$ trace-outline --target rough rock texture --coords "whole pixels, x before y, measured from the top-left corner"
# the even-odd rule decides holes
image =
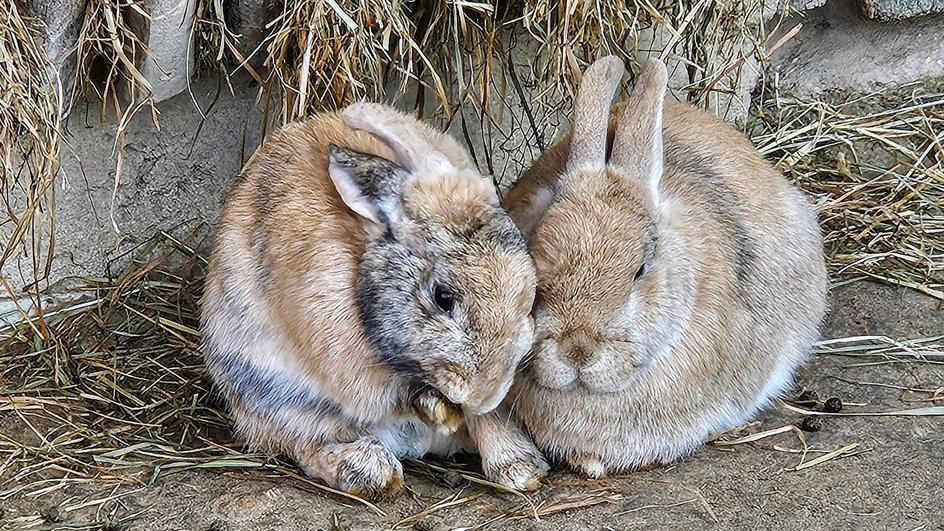
[[[152,96],[155,101],[162,101],[181,93],[187,88],[194,61],[191,39],[196,1],[192,0],[150,0],[147,4],[150,16],[147,33],[147,52],[141,64],[141,72],[152,86]]]
[[[261,68],[264,62],[266,53],[263,46],[260,50],[260,45],[269,33],[264,26],[275,17],[281,10],[285,0],[223,0],[225,18],[228,26],[237,37],[236,46],[243,57],[249,59],[249,65],[257,69]]]
[[[40,21],[44,28],[43,34],[45,50],[52,63],[49,73],[51,79],[60,78],[63,89],[63,96],[66,101],[70,100],[75,82],[76,64],[75,48],[81,25],[81,20],[87,4],[86,0],[27,0],[26,5],[26,12]]]
[[[853,2],[830,1],[822,8],[807,12],[801,17],[786,21],[780,26],[784,32],[799,23],[803,24],[802,30],[772,57],[772,71],[777,74],[780,91],[799,97],[816,97],[827,91],[866,92],[944,76],[944,22],[944,17],[933,16],[918,18],[894,26],[864,19],[859,14]]]
[[[874,20],[893,21],[906,19],[929,14],[937,14],[944,13],[944,0],[857,0],[863,15]]]
[[[115,127],[102,126],[98,114],[101,104],[80,102],[70,115],[68,144],[62,156],[63,168],[56,185],[56,250],[50,280],[56,282],[70,276],[117,274],[145,241],[164,229],[181,238],[199,224],[215,225],[227,188],[242,165],[258,144],[261,110],[254,104],[258,88],[243,76],[233,78],[234,95],[220,86],[215,78],[195,81],[192,87],[194,98],[205,111],[219,92],[223,92],[200,130],[201,119],[188,92],[160,103],[160,133],[156,129],[145,112],[133,120],[125,135],[125,160],[114,208],[115,220],[121,234],[114,233],[110,218],[112,189],[115,177]],[[16,255],[3,266],[2,273],[16,290],[30,283],[30,257]],[[0,315],[6,310],[0,300]]]

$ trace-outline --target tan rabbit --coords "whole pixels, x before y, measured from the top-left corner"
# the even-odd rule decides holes
[[[377,104],[360,103],[340,113],[327,113],[287,126],[267,140],[248,161],[226,204],[215,242],[202,308],[204,351],[210,373],[231,408],[238,431],[253,448],[289,455],[309,474],[343,490],[376,500],[396,494],[403,484],[400,458],[421,456],[429,452],[447,454],[467,445],[464,437],[452,436],[462,423],[462,415],[487,413],[500,403],[510,386],[517,365],[532,344],[533,324],[530,315],[536,283],[534,268],[521,234],[500,205],[492,182],[477,172],[466,153],[454,141],[413,118]]]
[[[533,358],[506,398],[506,405],[547,455],[591,476],[675,460],[694,451],[710,434],[745,423],[789,386],[796,368],[808,358],[826,311],[827,277],[817,219],[807,199],[762,158],[743,135],[710,115],[666,98],[666,69],[661,61],[650,60],[639,77],[627,105],[617,117],[609,151],[607,135],[612,100],[625,69],[620,59],[611,56],[595,62],[585,74],[576,97],[572,135],[541,156],[506,198],[507,207],[527,238],[538,271]],[[486,454],[502,455],[506,463],[519,443],[483,452],[484,467],[490,467]],[[524,462],[534,449],[518,450]]]

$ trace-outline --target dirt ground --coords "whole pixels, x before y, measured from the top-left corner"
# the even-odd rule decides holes
[[[525,499],[472,484],[455,475],[424,472],[420,466],[411,466],[407,476],[408,491],[394,502],[377,506],[385,514],[289,478],[274,479],[250,472],[213,470],[161,474],[154,484],[103,505],[111,510],[54,510],[82,500],[98,500],[115,495],[114,487],[64,489],[42,496],[13,498],[1,503],[0,530],[30,525],[30,529],[90,529],[158,531],[325,530],[413,529],[426,531],[455,529],[564,530],[697,529],[868,530],[944,530],[944,473],[944,417],[854,417],[827,419],[820,432],[806,433],[807,456],[797,435],[787,432],[751,443],[726,447],[707,446],[695,455],[672,466],[601,481],[584,481],[556,469],[545,487]],[[821,355],[802,371],[797,387],[816,391],[820,397],[838,396],[846,404],[845,411],[886,411],[934,405],[927,400],[944,385],[944,366],[923,360],[890,363],[885,359]],[[883,334],[892,337],[929,337],[944,332],[944,310],[937,301],[912,291],[859,282],[833,291],[832,313],[824,334],[825,338]],[[800,415],[772,407],[748,430],[756,432],[800,422]],[[796,471],[797,464],[853,444],[859,445],[841,457]],[[13,413],[0,413],[0,425],[10,428]],[[910,392],[899,388],[915,388],[932,392]]]

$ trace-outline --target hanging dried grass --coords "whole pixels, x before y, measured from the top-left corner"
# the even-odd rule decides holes
[[[111,105],[120,119],[125,122],[126,102],[138,103],[150,95],[151,85],[138,68],[145,52],[145,44],[142,40],[141,34],[149,15],[143,4],[135,0],[89,0],[78,40],[78,58],[79,62],[78,77],[97,97],[103,104],[102,115],[107,116],[109,110],[106,106]]]
[[[55,193],[54,180],[59,170],[59,156],[62,143],[61,133],[62,87],[29,21],[24,18],[14,2],[3,2],[0,12],[0,192],[3,196],[4,217],[0,224],[0,234],[4,238],[0,266],[22,253],[27,256],[32,266],[31,271],[34,280],[39,280],[48,274],[55,248]],[[8,293],[12,287],[5,285]]]
[[[488,52],[496,35],[493,16],[496,8],[489,2],[444,2],[436,1],[402,2],[355,0],[288,0],[267,27],[271,30],[266,39],[253,50],[240,49],[238,36],[227,24],[222,2],[203,0],[196,7],[203,53],[219,61],[228,59],[239,68],[245,68],[279,104],[281,121],[291,121],[320,110],[337,108],[360,98],[383,99],[390,93],[402,93],[408,83],[432,90],[439,105],[451,116],[456,95],[455,86],[468,86],[461,80],[488,61]],[[261,72],[251,66],[251,57],[261,56],[264,67]]]
[[[721,3],[704,0],[667,1],[561,2],[526,0],[521,2],[420,0],[412,3],[356,0],[287,0],[281,12],[269,24],[273,31],[256,52],[265,55],[266,88],[282,96],[282,119],[291,120],[323,108],[335,108],[362,97],[378,99],[402,89],[404,83],[413,82],[433,90],[447,118],[452,116],[454,103],[487,109],[492,84],[510,72],[497,72],[492,69],[506,66],[508,35],[523,34],[536,44],[536,53],[529,74],[535,89],[534,105],[560,105],[560,95],[572,93],[578,69],[605,52],[616,53],[633,60],[641,50],[679,59],[687,70],[685,90],[694,103],[715,104],[718,94],[730,95],[736,90],[746,59],[759,52],[757,46],[765,34],[762,22],[763,0],[742,0]],[[214,57],[223,58],[227,50],[239,66],[247,63],[233,42],[239,38],[226,25],[221,1],[203,0],[197,9],[208,33],[203,39]],[[656,50],[640,49],[654,37]]]
[[[152,122],[159,127],[156,109],[151,98],[152,90],[150,83],[138,68],[147,50],[142,38],[143,30],[150,16],[141,0],[89,0],[78,40],[78,78],[102,103],[101,115],[103,119],[113,111],[117,125],[117,131],[114,151],[116,162],[111,201],[110,218],[114,232],[119,234],[120,230],[114,216],[114,208],[123,170],[124,158],[125,133],[135,115],[144,108],[150,108]]]
[[[4,240],[0,268],[14,259],[26,258],[32,278],[26,281],[25,291],[32,296],[34,309],[42,312],[38,286],[49,274],[55,249],[55,182],[59,172],[64,121],[73,103],[72,95],[67,100],[63,92],[64,80],[59,78],[58,69],[45,54],[39,33],[44,30],[38,21],[27,20],[18,10],[16,2],[4,2],[0,12],[0,153],[2,157],[2,190],[7,218],[0,225]],[[88,0],[77,44],[77,84],[91,91],[102,101],[102,118],[113,112],[117,123],[115,194],[119,185],[123,161],[124,132],[135,114],[150,104],[151,86],[137,68],[145,49],[138,34],[148,14],[136,0]],[[4,290],[12,299],[21,294],[4,278]],[[152,118],[157,124],[156,111],[151,104]]]

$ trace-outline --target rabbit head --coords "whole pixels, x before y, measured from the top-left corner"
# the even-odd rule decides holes
[[[502,401],[510,386],[519,363],[531,346],[534,324],[530,316],[536,285],[534,266],[520,232],[500,205],[494,185],[471,167],[456,167],[445,155],[436,152],[418,136],[398,127],[399,116],[369,104],[354,104],[343,113],[348,126],[372,132],[392,149],[396,161],[331,145],[329,149],[329,173],[344,202],[363,220],[366,230],[373,235],[361,259],[357,283],[357,300],[367,333],[383,360],[407,379],[433,387],[454,403],[475,414],[491,411]]]
[[[665,288],[669,278],[659,230],[660,201],[659,182],[663,169],[662,138],[662,116],[667,74],[663,63],[651,60],[640,75],[630,99],[618,121],[609,159],[607,155],[607,134],[612,99],[624,70],[622,61],[613,56],[598,60],[586,70],[576,96],[570,152],[554,198],[530,242],[539,280],[535,309],[536,337],[532,373],[539,384],[557,390],[579,385],[592,392],[616,392],[629,386],[635,373],[658,355],[661,348],[673,333],[672,316],[685,314],[684,304]]]

